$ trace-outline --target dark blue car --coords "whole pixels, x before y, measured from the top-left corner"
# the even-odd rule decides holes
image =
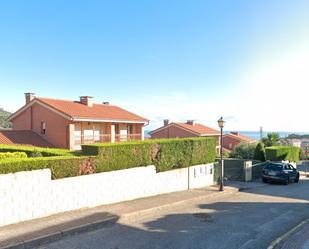
[[[272,163],[270,162],[264,167],[262,175],[263,179],[263,182],[271,182],[275,181],[277,182],[281,182],[286,185],[292,182],[298,183],[300,175],[296,168],[294,168],[291,164],[287,163]]]

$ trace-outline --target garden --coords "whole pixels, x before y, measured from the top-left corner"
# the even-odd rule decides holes
[[[158,172],[214,162],[216,157],[216,139],[207,137],[207,138],[164,139],[117,143],[113,144],[107,143],[102,144],[82,145],[82,150],[77,152],[61,149],[19,146],[0,145],[0,174],[14,173],[15,172],[49,168],[51,170],[53,179],[58,179],[67,177],[125,169],[150,165],[155,165]]]

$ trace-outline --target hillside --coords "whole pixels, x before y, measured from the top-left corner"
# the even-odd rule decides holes
[[[11,113],[6,111],[1,108],[0,109],[0,128],[9,128],[11,127],[11,123],[7,121],[7,119],[11,114]]]

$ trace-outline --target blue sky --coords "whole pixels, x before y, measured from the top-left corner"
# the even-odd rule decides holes
[[[298,122],[301,107],[306,105],[304,92],[308,90],[309,42],[309,1],[267,0],[248,1],[244,0],[182,1],[163,0],[127,1],[36,1],[9,0],[0,2],[0,71],[1,99],[0,106],[13,112],[24,103],[23,92],[32,91],[41,96],[69,99],[76,99],[81,95],[93,95],[96,102],[109,101],[145,116],[151,120],[150,129],[159,126],[163,118],[180,121],[191,118],[216,128],[216,121],[222,114],[227,120],[227,129],[240,130],[258,130],[261,125],[267,130],[309,131],[305,122]],[[278,96],[281,107],[272,109],[269,105],[279,103],[270,99],[270,95]],[[287,121],[282,123],[283,116]],[[299,90],[296,95],[289,96]]]

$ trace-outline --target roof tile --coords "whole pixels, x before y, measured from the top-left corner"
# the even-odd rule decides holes
[[[37,100],[52,107],[57,110],[73,118],[88,119],[93,119],[116,120],[131,121],[144,122],[148,122],[148,120],[142,117],[121,108],[113,105],[99,104],[94,103],[91,107],[83,104],[77,101],[62,100],[38,97],[34,99]]]
[[[28,145],[42,147],[54,147],[40,136],[34,132],[29,130],[0,130],[0,144],[15,145],[19,144],[20,145]]]
[[[206,126],[202,124],[196,123],[194,125],[183,123],[175,123],[176,125],[181,126],[181,127],[192,131],[201,135],[216,135],[220,134],[220,131],[214,129]]]

